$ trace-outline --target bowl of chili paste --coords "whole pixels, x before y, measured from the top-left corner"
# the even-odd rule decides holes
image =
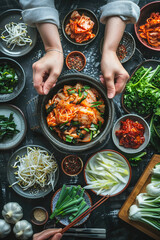
[[[148,124],[143,118],[138,115],[134,114],[128,114],[119,118],[114,125],[112,131],[112,138],[114,143],[118,149],[126,153],[128,153],[132,154],[137,153],[143,150],[148,145],[150,138],[150,129]]]
[[[79,157],[76,155],[69,155],[67,156],[62,160],[61,165],[63,171],[66,175],[71,176],[75,176],[77,175],[82,171],[83,167],[83,162],[80,157]]]

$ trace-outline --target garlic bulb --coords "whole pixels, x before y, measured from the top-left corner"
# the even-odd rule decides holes
[[[6,204],[5,204],[2,211],[2,214],[6,222],[14,224],[20,220],[23,216],[22,208],[18,203],[14,202],[10,202]]]
[[[33,234],[32,226],[29,222],[25,220],[20,220],[22,221],[18,221],[15,225],[13,229],[14,234],[15,232],[16,238],[23,240],[26,240],[32,236]]]
[[[5,238],[11,231],[11,227],[5,220],[1,219],[0,220],[0,238]]]

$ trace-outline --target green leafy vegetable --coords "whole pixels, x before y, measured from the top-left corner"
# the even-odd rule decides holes
[[[126,86],[126,90],[124,96],[124,104],[127,109],[131,111],[134,111],[139,114],[145,116],[151,114],[153,111],[157,106],[157,102],[160,98],[160,81],[157,79],[160,79],[160,65],[158,65],[156,69],[152,71],[152,67],[148,68],[144,68],[143,66],[138,69],[127,84]]]
[[[8,65],[4,64],[0,66],[0,94],[8,94],[13,92],[18,82],[18,77],[15,71],[15,69]]]
[[[150,141],[154,148],[159,152],[160,152],[160,106],[157,106],[157,108],[151,119],[150,125],[151,135]]]
[[[17,126],[14,121],[13,114],[14,113],[10,113],[10,116],[8,117],[3,116],[5,115],[0,115],[0,142],[2,142],[4,140],[11,138],[13,138],[14,135],[20,131],[17,129],[16,128]]]
[[[134,156],[135,157],[131,157],[128,159],[132,166],[137,166],[139,162],[143,160],[142,157],[147,154],[147,152],[143,152],[139,154]]]

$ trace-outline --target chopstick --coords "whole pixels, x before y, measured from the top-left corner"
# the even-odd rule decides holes
[[[63,228],[61,233],[63,234],[65,232],[70,228],[72,227],[86,216],[89,214],[104,202],[109,198],[109,195],[105,195],[107,196],[104,196],[92,206],[83,213],[72,222],[70,224]]]

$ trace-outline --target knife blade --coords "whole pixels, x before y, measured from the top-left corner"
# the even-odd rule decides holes
[[[81,233],[89,233],[100,234],[98,233],[102,234],[106,234],[106,229],[100,228],[71,228],[66,232]]]
[[[86,233],[78,233],[66,232],[62,235],[67,236],[78,237],[89,238],[93,239],[94,238],[102,239],[106,239],[106,234],[100,234]]]

